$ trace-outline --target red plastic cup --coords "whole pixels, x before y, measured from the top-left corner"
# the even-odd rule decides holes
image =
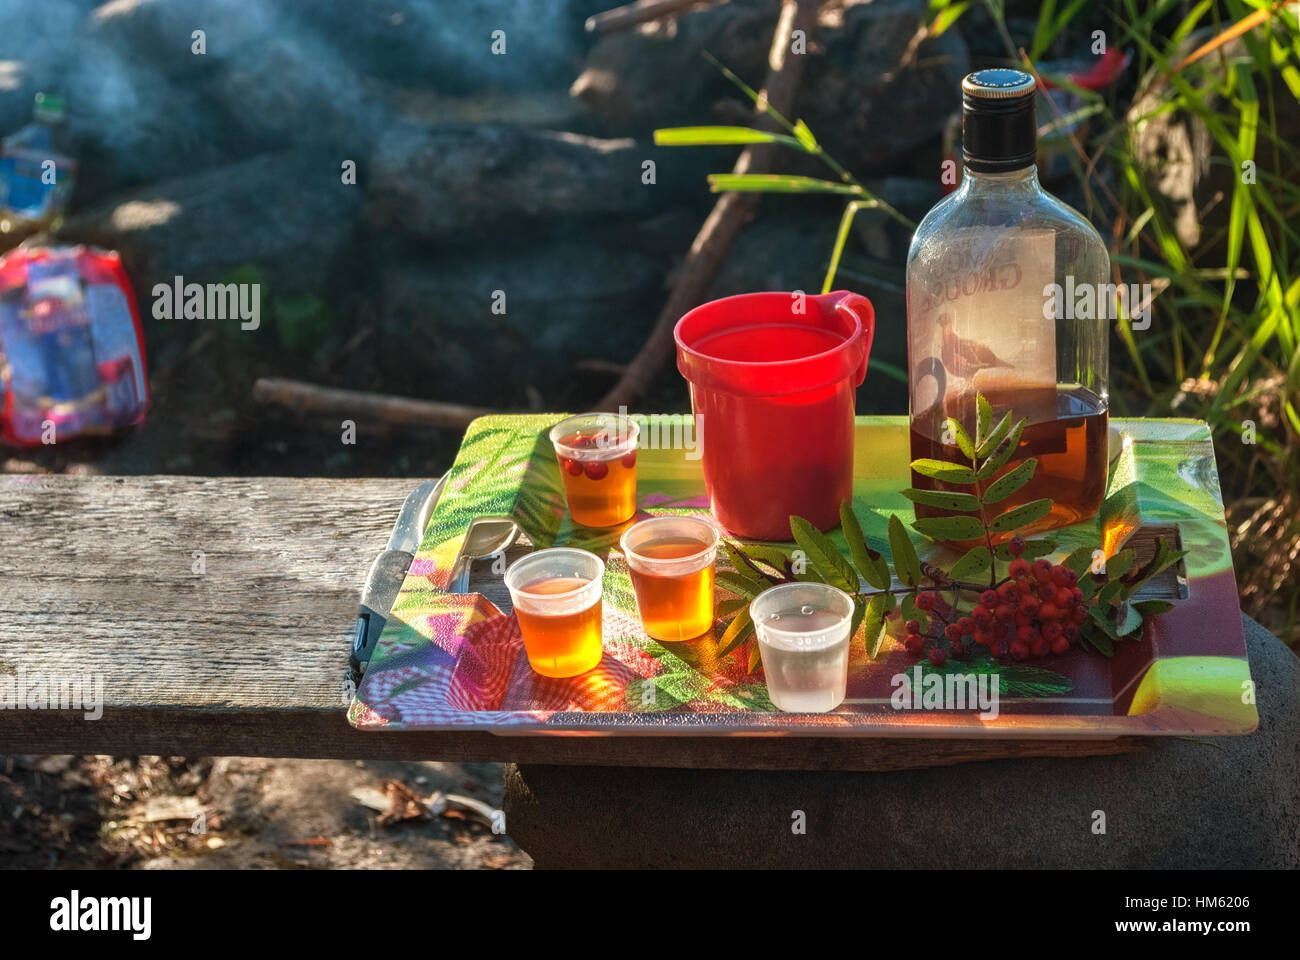
[[[855,390],[865,377],[874,330],[874,309],[867,298],[844,290],[818,296],[776,292],[739,295],[704,304],[687,313],[674,327],[679,370],[689,383],[707,488],[715,517],[731,534],[754,539],[789,540],[789,516],[800,515],[824,531],[839,524],[838,505],[852,495]]]

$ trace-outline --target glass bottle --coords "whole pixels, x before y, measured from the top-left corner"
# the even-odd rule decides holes
[[[977,392],[989,399],[995,425],[1007,411],[1028,421],[1017,448],[1004,467],[981,483],[980,490],[1025,459],[1038,458],[1033,480],[996,505],[997,513],[1043,496],[1055,501],[1051,513],[1019,532],[1035,532],[1076,522],[1094,515],[1102,502],[1107,465],[1108,357],[1107,325],[1116,290],[1109,285],[1109,256],[1099,233],[1080,214],[1040,188],[1035,165],[1034,79],[1018,70],[996,69],[974,72],[963,80],[963,176],[960,186],[927,213],[912,239],[907,268],[911,457],[969,463],[945,423],[952,416],[975,437]],[[930,479],[912,471],[915,488],[971,492],[972,488]],[[944,516],[948,511],[917,504],[917,516]]]

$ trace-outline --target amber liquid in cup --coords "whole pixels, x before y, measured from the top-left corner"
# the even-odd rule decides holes
[[[714,621],[714,567],[718,538],[716,527],[706,521],[690,517],[655,517],[638,523],[627,530],[621,539],[621,546],[627,561],[643,626],[648,636],[661,641],[682,641],[701,636],[710,630]]]
[[[591,527],[613,527],[628,521],[636,513],[636,476],[638,425],[623,415],[593,413],[569,418],[554,427],[550,434],[560,468],[565,497],[571,517],[576,524]]]
[[[586,672],[598,664],[602,657],[602,604],[598,598],[593,605],[575,612],[547,616],[518,607],[516,611],[525,648],[532,669],[544,676],[555,678],[571,677]],[[583,588],[589,581],[574,577],[552,576],[530,582],[518,588],[523,594],[540,597],[560,595]]]
[[[559,456],[566,501],[574,522],[588,527],[610,527],[619,525],[632,517],[636,510],[636,450],[610,460],[591,460],[583,461]]]
[[[630,571],[641,617],[646,632],[655,639],[673,641],[691,639],[704,633],[713,625],[714,570],[711,564],[698,571],[680,576],[665,576],[640,572],[633,566]],[[638,546],[638,553],[657,559],[678,559],[698,553],[704,547],[699,541],[683,539],[667,539]]]

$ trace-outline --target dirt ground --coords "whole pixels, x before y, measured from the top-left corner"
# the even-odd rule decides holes
[[[226,758],[116,758],[104,756],[0,756],[0,868],[204,869],[209,868],[297,869],[372,868],[530,869],[531,860],[469,805],[437,802],[439,794],[478,800],[490,810],[500,809],[503,791],[501,765],[475,764]],[[413,799],[432,805],[422,809]]]

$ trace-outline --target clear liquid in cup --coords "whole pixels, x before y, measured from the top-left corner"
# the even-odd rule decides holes
[[[758,624],[760,648],[769,695],[774,705],[787,712],[825,712],[838,707],[845,697],[847,678],[850,623],[844,617],[811,604],[801,604],[780,608]],[[837,626],[843,627],[828,638],[824,632]]]

